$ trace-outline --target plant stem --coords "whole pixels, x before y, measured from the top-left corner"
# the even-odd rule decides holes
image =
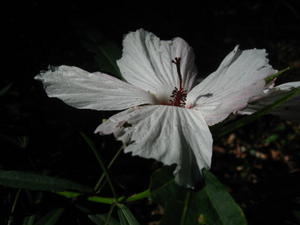
[[[180,222],[180,225],[184,225],[186,221],[187,214],[190,202],[191,196],[191,192],[192,191],[188,190],[187,191],[185,198],[183,210]]]
[[[115,206],[115,204],[112,204],[110,208],[106,218],[105,221],[104,225],[108,225],[112,214],[113,210]]]
[[[7,225],[13,224],[12,223],[13,221],[12,216],[15,210],[16,206],[18,200],[20,195],[21,189],[18,189],[18,190],[15,197],[12,207],[9,218]]]
[[[130,202],[146,198],[148,198],[150,195],[151,194],[150,189],[146,189],[146,190],[132,195],[128,197],[124,196],[123,196],[116,198],[107,197],[95,196],[90,196],[86,198],[88,201],[101,203],[106,204],[113,204],[124,201],[125,200],[126,202]],[[66,191],[62,192],[54,192],[57,194],[63,196],[67,198],[75,198],[80,196],[81,194],[77,192],[69,192]]]
[[[90,138],[85,135],[84,133],[80,132],[80,133],[83,138],[87,143],[92,151],[96,157],[97,160],[102,170],[103,170],[104,176],[106,176],[106,178],[111,189],[112,193],[115,199],[117,196],[114,187],[110,178],[110,176],[105,166],[105,165],[101,159],[101,158],[97,150],[95,145],[94,144],[90,139]]]
[[[100,192],[101,188],[100,186],[105,176],[105,174],[103,173],[96,184],[94,188],[94,189],[97,194]],[[120,154],[124,148],[124,146],[122,146],[117,152],[112,159],[108,165],[107,168],[108,169],[110,168]]]

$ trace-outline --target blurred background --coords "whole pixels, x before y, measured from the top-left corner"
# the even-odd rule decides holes
[[[157,3],[150,1],[134,4],[113,2],[109,4],[104,1],[79,3],[66,1],[59,3],[40,1],[15,2],[4,8],[7,12],[2,33],[5,63],[0,82],[0,147],[0,169],[9,170],[34,171],[43,174],[65,178],[93,186],[99,176],[99,170],[96,160],[78,133],[83,131],[94,140],[105,161],[109,161],[121,145],[110,136],[101,137],[93,134],[94,128],[115,112],[99,112],[88,110],[79,110],[69,107],[59,100],[47,98],[41,84],[32,78],[42,70],[46,70],[49,65],[57,66],[64,65],[76,66],[91,72],[98,71],[106,71],[97,58],[97,45],[109,45],[113,42],[117,50],[116,57],[121,54],[123,34],[142,28],[152,32],[162,39],[169,39],[178,36],[186,40],[195,50],[199,76],[207,76],[216,69],[223,58],[239,43],[241,49],[256,48],[265,48],[269,54],[270,62],[273,67],[280,70],[290,66],[294,68],[278,78],[278,83],[300,80],[300,13],[297,0],[251,1],[221,1],[211,0],[198,5],[185,2]],[[250,224],[260,225],[293,224],[300,224],[300,128],[299,123],[285,120],[270,115],[264,117],[232,134],[215,141],[212,170],[227,187],[229,191],[244,210]],[[119,192],[130,194],[141,191],[148,187],[151,174],[160,165],[153,161],[122,154],[112,168],[113,178],[119,182]],[[63,206],[68,208],[67,215],[61,224],[66,221],[81,224],[87,224],[73,204],[56,196],[27,193],[20,197],[19,203],[14,213],[14,220],[16,225],[25,215],[45,213],[54,206]],[[0,225],[4,223],[10,215],[11,207],[16,190],[0,186]],[[160,219],[149,215],[158,207],[144,200],[132,206],[137,217],[144,225]],[[93,210],[107,212],[106,206],[89,205]],[[75,212],[77,220],[72,216]]]

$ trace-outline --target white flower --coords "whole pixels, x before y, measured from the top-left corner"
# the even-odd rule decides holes
[[[250,101],[247,107],[239,112],[240,114],[249,115],[264,108],[269,105],[285,96],[289,92],[297,88],[300,89],[300,80],[295,82],[290,82],[286,83],[273,87],[269,87],[264,90],[260,95],[255,97],[254,101]],[[300,92],[297,92],[296,94],[282,104],[281,104],[270,112],[270,114],[276,115],[289,120],[300,122]]]
[[[192,49],[182,38],[177,38],[167,41],[163,41],[151,33],[140,29],[125,36],[123,43],[123,56],[117,63],[122,74],[127,83],[100,72],[90,73],[75,67],[61,66],[52,71],[47,71],[35,77],[42,81],[49,97],[57,97],[73,107],[100,110],[125,110],[111,117],[97,128],[95,132],[102,134],[114,134],[116,138],[128,144],[124,151],[146,158],[152,158],[162,162],[166,165],[176,164],[177,166],[174,172],[177,183],[192,187],[200,178],[200,171],[204,168],[209,168],[211,164],[212,148],[212,137],[208,126],[215,124],[225,119],[228,115],[245,107],[250,99],[260,93],[265,87],[265,78],[276,72],[268,63],[265,50],[256,49],[241,51],[236,47],[224,59],[218,69],[198,84],[194,82],[197,72],[194,62],[194,54]]]

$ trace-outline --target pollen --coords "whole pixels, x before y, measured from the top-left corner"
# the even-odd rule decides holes
[[[179,90],[176,86],[175,89],[173,91],[171,96],[169,96],[173,99],[170,100],[170,105],[181,107],[184,107],[185,105],[187,94],[185,90],[181,88]]]

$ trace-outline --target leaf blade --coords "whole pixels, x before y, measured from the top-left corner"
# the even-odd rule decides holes
[[[118,213],[120,221],[120,224],[123,225],[139,225],[139,223],[135,218],[131,212],[128,207],[127,207],[123,204],[119,204],[117,205],[118,207]]]
[[[218,224],[223,225],[247,225],[247,222],[242,210],[226,190],[222,183],[218,181],[218,180],[213,174],[206,170],[204,170],[204,177],[206,186],[204,188],[199,194],[199,199],[207,199],[211,207],[208,206],[202,207],[203,215],[204,213],[205,220],[208,225],[214,225]]]
[[[107,219],[107,215],[105,214],[96,214],[94,215],[88,215],[89,219],[97,225],[105,225],[106,219]],[[111,217],[110,218],[107,224],[108,225],[120,225],[120,223],[115,219]]]
[[[48,191],[53,191],[74,190],[84,192],[90,192],[93,190],[89,187],[81,184],[76,183],[72,181],[60,178],[55,178],[44,175],[40,175],[32,173],[11,170],[9,171],[0,170],[0,185],[15,188],[21,188],[33,190]]]
[[[34,225],[55,225],[57,223],[61,216],[64,211],[64,209],[62,208],[57,208],[59,209],[55,209],[51,211],[44,216],[38,220],[38,222]]]
[[[30,215],[32,216],[26,216],[23,221],[22,225],[33,225],[36,218],[36,216],[34,215]]]

